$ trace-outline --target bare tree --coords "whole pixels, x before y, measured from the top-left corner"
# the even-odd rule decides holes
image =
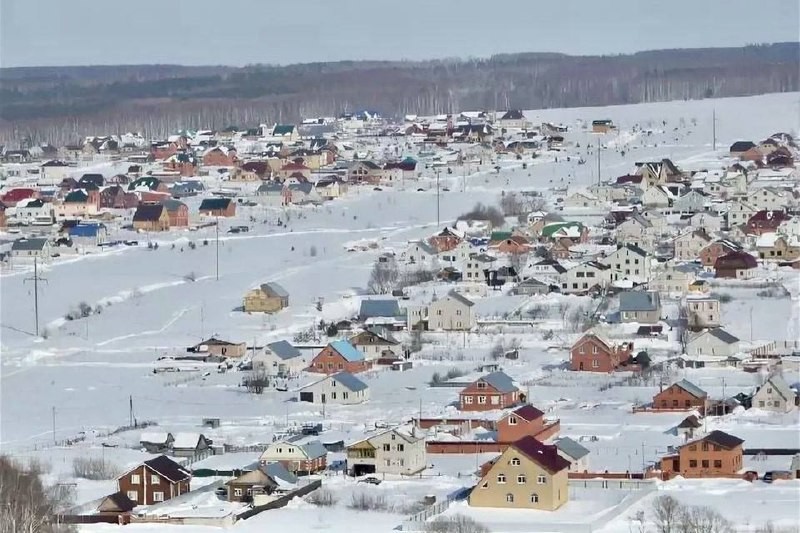
[[[384,257],[379,259],[374,263],[368,284],[368,289],[371,294],[386,294],[392,291],[399,279],[399,271],[396,263],[393,258],[388,258]]]
[[[4,456],[0,456],[0,533],[49,533],[75,531],[72,527],[56,525],[54,517],[68,506],[72,495],[69,489],[60,485],[47,488],[42,484],[39,471],[33,466],[26,469]]]
[[[266,387],[268,387],[270,382],[269,377],[263,371],[255,371],[246,376],[242,380],[242,384],[248,392],[256,394],[262,394]]]
[[[683,511],[680,502],[671,496],[663,495],[655,499],[653,503],[652,510],[653,520],[657,533],[679,533],[678,527],[681,521]]]
[[[682,511],[678,531],[681,533],[731,533],[734,531],[731,523],[719,513],[709,507],[693,506],[689,506]]]

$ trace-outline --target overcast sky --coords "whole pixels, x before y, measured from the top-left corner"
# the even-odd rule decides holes
[[[419,59],[449,57],[487,56],[498,52],[555,51],[576,54],[624,53],[648,49],[729,46],[800,39],[800,9],[798,0],[607,0],[501,0],[147,0],[123,1],[71,0],[0,0],[0,66],[15,66],[166,63],[192,65],[266,63],[281,64],[349,59]]]

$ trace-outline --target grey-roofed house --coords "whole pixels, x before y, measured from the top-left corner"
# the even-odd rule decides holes
[[[465,331],[470,330],[476,326],[476,314],[474,311],[474,302],[453,290],[451,290],[446,296],[431,303],[428,307],[428,330],[434,330],[457,331]]]
[[[48,261],[52,255],[52,249],[49,240],[44,238],[25,238],[14,241],[11,247],[10,254],[12,258],[17,258],[34,259]]]
[[[280,183],[272,181],[266,181],[259,186],[256,191],[257,200],[260,204],[274,207],[278,207],[284,204],[284,186]]]
[[[557,448],[559,455],[570,462],[569,472],[583,472],[588,471],[588,460],[589,450],[576,441],[568,437],[559,437],[554,443]]]
[[[244,295],[243,310],[249,313],[253,312],[274,313],[279,311],[289,306],[289,294],[279,283],[271,282],[262,284]]]
[[[661,313],[661,305],[659,292],[654,291],[628,291],[620,294],[620,301],[619,308],[621,322],[635,322],[649,324],[657,323],[660,319]]]
[[[281,340],[266,345],[263,350],[255,354],[252,359],[253,368],[271,375],[282,377],[289,377],[298,375],[309,364],[310,356],[306,355],[286,340]]]
[[[687,355],[695,357],[707,357],[723,359],[729,358],[739,351],[739,339],[721,328],[713,328],[698,333],[690,338],[687,344],[686,349]]]
[[[328,403],[346,405],[352,405],[362,403],[368,400],[370,396],[370,391],[367,384],[352,374],[345,372],[340,372],[324,378],[299,389],[299,400],[303,402],[316,403]]]
[[[524,400],[524,396],[508,375],[501,371],[495,371],[479,378],[459,392],[459,409],[463,411],[481,411],[501,409],[513,406]]]
[[[752,401],[752,406],[759,409],[776,412],[783,413],[793,410],[797,402],[797,396],[784,379],[780,375],[776,374],[771,376],[761,385],[753,396]]]
[[[361,302],[358,318],[361,322],[371,318],[395,318],[401,316],[401,312],[399,306],[398,301],[395,299],[382,298],[384,299],[366,299]]]

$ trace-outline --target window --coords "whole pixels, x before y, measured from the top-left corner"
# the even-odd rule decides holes
[[[437,315],[440,316],[443,314],[441,309],[439,310],[437,310]]]
[[[690,468],[696,468],[697,466],[697,460],[690,460],[689,463]]]
[[[234,491],[234,496],[241,497],[243,493],[241,488],[235,488]]]
[[[138,485],[141,483],[141,479],[139,474],[132,474],[131,477],[131,484],[134,485]]]
[[[494,395],[493,394],[490,398],[490,403],[493,405],[497,405],[500,403],[500,399],[498,396]]]
[[[385,466],[389,467],[390,465],[391,467],[391,460],[389,459],[385,459]]]
[[[342,399],[347,400],[348,398],[348,392],[343,392],[342,395]]]
[[[517,483],[520,484],[525,484],[526,482],[526,476],[523,474],[521,474],[517,476]]]
[[[486,396],[478,396],[478,404],[486,404]]]
[[[509,416],[508,421],[509,425],[516,425],[517,423],[517,419],[516,417],[512,415],[513,416]]]
[[[513,466],[519,466],[521,463],[519,459],[515,457],[511,459],[510,464]]]
[[[546,476],[544,475],[539,475],[537,478],[537,484],[546,484]]]
[[[479,381],[477,384],[477,388],[480,389],[485,389],[486,387],[486,383],[482,381]]]
[[[707,451],[709,450],[709,446],[708,442],[703,442],[702,445],[702,451]]]
[[[585,277],[585,276],[584,272],[577,272],[576,275],[577,278],[581,278]]]
[[[593,346],[592,352],[593,354],[597,354],[598,352],[598,348],[597,346]]]
[[[497,475],[497,483],[500,484],[505,484],[506,482],[506,478],[505,474],[501,473]]]
[[[582,354],[586,353],[585,352],[584,346],[582,344],[579,349],[579,353]]]
[[[721,468],[722,466],[722,461],[720,460],[714,460],[714,467],[717,468]]]
[[[464,403],[467,404],[472,404],[473,402],[473,397],[471,396],[465,396],[464,399]]]
[[[506,496],[506,502],[511,503],[515,502],[514,501],[514,497],[513,494],[509,493],[507,493]]]
[[[702,468],[709,468],[709,460],[702,460]]]
[[[532,493],[530,497],[530,502],[533,503],[538,503],[539,501],[539,499],[538,494],[534,493]]]
[[[129,499],[135,502],[139,501],[138,500],[138,492],[136,491],[127,491],[127,493],[126,494]]]
[[[587,272],[587,276],[588,278],[592,278],[595,277],[595,273],[593,272]]]
[[[152,485],[156,485],[160,484],[160,477],[157,475],[151,475],[151,483]]]
[[[761,400],[760,402],[759,400],[759,407],[765,407],[765,401]]]
[[[386,442],[383,446],[383,451],[389,452],[391,449],[391,445],[387,443]]]
[[[163,502],[164,500],[164,492],[154,492],[153,495],[153,501],[156,502]]]
[[[404,444],[401,443],[396,445],[396,448],[398,452],[403,452],[404,450]]]
[[[488,489],[488,482],[484,482],[481,486],[482,489]]]
[[[780,402],[776,400],[777,401],[773,401],[773,407],[780,407]]]
[[[599,362],[597,359],[593,359],[592,362],[592,368],[599,368]]]

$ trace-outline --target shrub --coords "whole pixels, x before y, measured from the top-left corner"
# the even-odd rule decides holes
[[[363,492],[352,494],[351,502],[349,508],[362,511],[389,511],[390,507],[384,495],[375,495]]]
[[[457,514],[452,516],[440,516],[431,521],[426,523],[424,531],[427,533],[489,533],[489,528],[469,517]]]
[[[262,372],[253,372],[242,379],[242,384],[247,390],[249,392],[256,394],[262,394],[265,388],[269,386],[270,381],[268,376]]]
[[[335,505],[338,501],[338,499],[334,493],[330,490],[322,488],[312,492],[304,499],[309,503],[319,506],[327,507]]]
[[[115,479],[119,471],[115,466],[101,458],[83,457],[76,457],[73,462],[73,476],[89,480],[106,480]]]

